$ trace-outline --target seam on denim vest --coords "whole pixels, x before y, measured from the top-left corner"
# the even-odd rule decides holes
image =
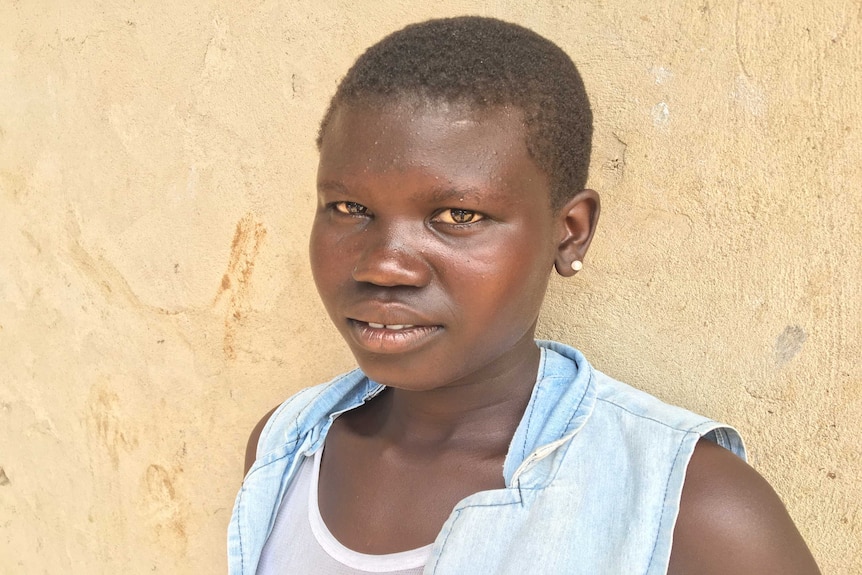
[[[262,445],[268,451],[274,448],[269,445],[270,437],[274,427],[276,429],[276,422],[285,411],[305,395],[303,392],[308,392],[313,388],[306,388],[293,395],[282,403],[271,416],[264,427],[259,438],[257,448],[259,449]],[[320,386],[322,387],[317,394],[310,398],[306,403],[305,407],[301,408],[293,419],[277,426],[280,428],[294,428],[294,435],[298,435],[297,430],[296,421],[303,412],[303,410],[308,408],[325,390],[325,386]]]
[[[242,533],[240,515],[241,514],[243,495],[245,491],[245,484],[244,480],[241,486],[237,504],[238,511],[237,522],[237,534],[240,556],[240,571],[241,575],[244,575],[245,570],[244,567],[244,555],[242,541]]]
[[[550,443],[566,438],[566,441],[543,457],[537,459],[535,463],[550,457],[553,452],[563,448],[564,445],[566,451],[571,444],[573,438],[577,431],[570,434],[566,433],[574,420],[579,414],[590,387],[594,385],[595,381],[595,370],[590,369],[587,382],[577,404],[571,411],[570,417],[566,422],[563,434],[557,439]],[[529,490],[541,489],[547,486],[556,476],[559,469],[559,464],[556,469],[547,476],[547,481],[534,488],[526,488]],[[518,481],[525,470],[521,473],[517,473],[530,454],[528,452],[513,473],[513,478],[517,475]],[[566,376],[551,376],[546,380],[565,380]],[[523,449],[522,453],[526,451],[526,436]],[[583,414],[585,418],[591,417],[591,414]],[[529,429],[529,419],[528,423],[527,432]],[[581,427],[586,424],[586,419]],[[518,483],[520,489],[520,481]]]
[[[523,444],[521,448],[521,463],[528,457],[527,448],[527,444],[530,434],[529,433],[534,414],[536,410],[533,402],[529,402],[530,412],[527,418],[527,424],[525,430]],[[540,383],[544,380],[547,358],[547,353],[543,350],[541,354],[541,360],[535,385],[535,390],[538,394],[540,390]]]
[[[519,502],[508,502],[506,503],[490,503],[466,505],[453,511],[455,515],[451,522],[451,526],[446,536],[439,546],[440,553],[438,554],[433,566],[432,574],[436,573],[442,554],[446,549],[446,544],[460,518],[460,516],[464,510],[468,509],[492,507],[497,507],[515,505]],[[519,493],[519,499],[522,504],[520,497]]]
[[[686,427],[676,426],[642,413],[638,413],[609,399],[605,398],[597,397],[597,400],[617,408],[629,414],[638,418],[648,420],[659,424],[666,428],[685,433],[698,433],[693,430],[705,422],[700,420],[694,427]],[[696,416],[700,419],[711,422],[713,421],[703,416]]]
[[[732,449],[733,443],[730,439],[729,431],[724,427],[718,427],[711,430],[704,434],[704,438],[711,434],[715,439],[714,443],[734,453]]]
[[[459,519],[462,509],[458,509],[453,511],[454,515],[449,530],[440,545],[439,551],[435,559],[434,564],[432,568],[432,574],[436,573],[442,554],[445,550],[447,541],[451,535],[455,525]]]
[[[695,432],[686,432],[680,440],[677,451],[674,458],[672,466],[668,474],[662,498],[662,506],[658,524],[654,537],[654,542],[647,565],[649,570],[652,566],[655,558],[655,554],[664,523],[669,485],[674,475],[679,463],[680,455],[686,438],[691,434],[700,435]],[[677,509],[677,514],[680,512]]]
[[[243,496],[246,491],[245,479],[241,485],[236,506],[238,511],[237,516],[237,532],[240,550],[240,561],[241,573],[244,575],[245,571],[244,566],[244,554],[242,550],[242,535],[241,522],[240,518],[241,514]],[[296,454],[289,451],[268,462],[250,470],[246,478],[250,477],[253,473],[258,471],[288,457]],[[298,442],[298,438],[293,442],[294,446]],[[267,539],[270,536],[267,533]],[[260,548],[262,552],[263,547]]]

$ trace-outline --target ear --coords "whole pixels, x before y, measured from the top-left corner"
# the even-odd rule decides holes
[[[598,194],[595,190],[585,189],[574,196],[557,212],[557,221],[560,231],[560,236],[555,261],[555,269],[561,276],[568,277],[573,276],[576,272],[572,267],[573,261],[583,261],[594,234],[600,213],[600,199]]]

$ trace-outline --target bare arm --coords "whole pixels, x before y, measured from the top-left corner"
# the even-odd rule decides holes
[[[781,501],[769,484],[753,469],[732,453],[708,441],[702,440],[697,446],[688,467],[674,537],[668,573],[672,575],[746,575],[816,575],[820,572],[809,550]]]
[[[263,418],[256,424],[251,433],[248,440],[246,449],[245,458],[244,475],[246,475],[253,464],[257,456],[257,447],[259,439],[263,429],[271,416],[277,408],[279,406],[276,406],[263,416]]]

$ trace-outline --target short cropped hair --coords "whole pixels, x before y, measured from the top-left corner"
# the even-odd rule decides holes
[[[592,134],[592,113],[582,78],[571,59],[555,44],[527,28],[495,19],[473,16],[431,20],[411,25],[391,34],[369,48],[356,61],[341,81],[320,126],[317,142],[320,146],[331,118],[340,106],[353,103],[375,104],[403,97],[420,97],[433,101],[464,102],[471,106],[486,107],[511,105],[521,109],[524,117],[527,148],[533,159],[549,178],[551,207],[556,210],[585,187],[590,159]]]

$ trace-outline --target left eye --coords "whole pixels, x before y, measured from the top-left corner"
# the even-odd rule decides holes
[[[339,202],[336,202],[333,206],[337,212],[349,215],[365,215],[368,210],[364,205],[355,202],[347,201],[343,201]]]
[[[461,224],[474,223],[484,219],[484,216],[474,211],[462,209],[446,209],[439,213],[434,219],[443,223],[452,224]]]

